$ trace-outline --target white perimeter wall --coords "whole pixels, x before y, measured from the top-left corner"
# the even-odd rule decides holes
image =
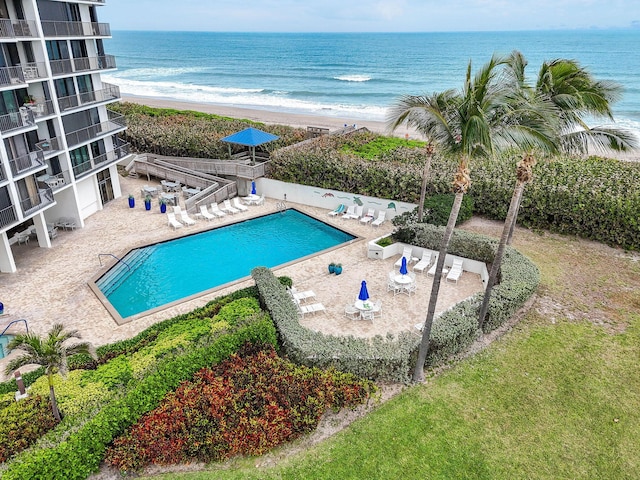
[[[302,204],[326,209],[327,211],[334,210],[340,203],[349,206],[354,204],[362,204],[365,214],[370,207],[376,210],[376,216],[379,210],[386,210],[386,219],[390,219],[397,215],[413,210],[418,205],[415,204],[354,194],[311,186],[288,183],[265,178],[256,179],[256,190],[259,195],[263,194],[269,198]]]

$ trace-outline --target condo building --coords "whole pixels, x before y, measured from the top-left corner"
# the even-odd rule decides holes
[[[127,128],[123,116],[109,109],[110,104],[120,100],[119,88],[101,81],[101,73],[114,70],[116,65],[114,57],[105,53],[103,41],[111,36],[109,24],[98,22],[97,10],[106,0],[57,1],[53,0],[0,0],[0,272],[13,273],[17,269],[13,250],[26,244],[46,249],[55,247],[55,238],[60,228],[82,228],[87,217],[102,209],[105,204],[122,195],[115,165],[129,155],[128,145],[117,136]]]

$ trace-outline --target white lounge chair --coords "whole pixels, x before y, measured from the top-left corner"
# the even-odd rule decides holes
[[[179,216],[182,223],[188,226],[191,225],[195,225],[195,220],[194,220],[188,216],[188,213],[184,210],[182,210],[180,206],[174,206],[174,210],[175,214]]]
[[[208,212],[205,205],[200,205],[199,210],[200,208],[200,215],[205,219],[209,221],[213,220],[217,217],[216,216]]]
[[[350,205],[341,215],[342,218],[345,219],[351,218],[354,214],[355,216],[356,209],[356,205],[354,204],[355,205]]]
[[[248,207],[244,205],[241,204],[239,199],[238,197],[234,197],[233,200],[233,205],[234,207],[242,212],[244,212],[248,211]]]
[[[385,220],[386,214],[386,212],[384,211],[380,211],[377,218],[371,222],[371,225],[374,226],[379,226],[383,224]]]
[[[375,209],[369,208],[366,214],[361,219],[360,217],[360,222],[366,224],[373,221],[375,217]]]
[[[425,250],[422,255],[421,259],[413,266],[413,270],[419,272],[424,273],[425,269],[427,269],[430,267],[432,259],[432,252],[428,251]]]
[[[226,213],[220,210],[217,203],[216,204],[215,202],[210,205],[211,212],[214,216],[218,217],[222,217],[226,216]]]
[[[322,303],[315,303],[307,305],[301,305],[300,302],[294,299],[299,311],[303,316],[310,313],[314,314],[318,312],[322,311],[326,312],[326,309]]]
[[[241,211],[233,207],[228,199],[225,199],[223,203],[224,207],[219,208],[225,212],[233,215],[240,212]]]
[[[315,299],[316,296],[314,292],[310,290],[303,291],[301,292],[297,291],[297,289],[293,287],[289,288],[288,289],[288,290],[293,299],[298,301],[299,302],[303,302],[309,299]]]
[[[176,218],[174,213],[170,212],[167,212],[168,221],[168,225],[174,228],[174,230],[178,229],[183,227],[183,224],[179,222]]]
[[[402,257],[406,258],[407,265],[411,262],[412,258],[412,247],[404,247],[403,252],[401,256],[395,263],[395,267],[400,267],[402,263]]]
[[[463,259],[456,258],[453,262],[452,266],[447,275],[446,280],[448,282],[457,283],[463,272]]]
[[[361,218],[363,214],[364,208],[363,206],[356,206],[354,213],[349,215],[344,215],[343,218],[348,219],[352,219],[357,220]]]
[[[339,215],[344,213],[346,208],[344,204],[341,204],[332,211],[328,212],[328,215],[333,216]]]

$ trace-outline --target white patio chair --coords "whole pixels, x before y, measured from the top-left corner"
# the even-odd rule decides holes
[[[341,218],[344,219],[348,219],[355,215],[356,210],[356,206],[355,204],[349,206],[344,213],[341,214]]]
[[[429,268],[431,264],[432,258],[432,252],[428,251],[424,251],[421,258],[413,267],[413,271],[417,271],[421,273],[424,273],[425,269]]]
[[[237,209],[242,212],[244,212],[248,211],[248,207],[240,203],[240,201],[238,197],[234,197],[233,200],[233,206]]]
[[[334,216],[345,213],[346,207],[344,204],[341,204],[333,210],[329,212],[328,213],[329,216]]]
[[[360,222],[366,224],[367,224],[373,221],[375,217],[375,209],[369,208],[366,214],[360,218]]]
[[[228,199],[225,199],[223,203],[224,206],[220,208],[220,210],[233,215],[240,212],[241,211],[233,207]]]
[[[412,257],[412,247],[404,247],[403,252],[400,258],[395,262],[394,266],[396,267],[400,267],[402,263],[402,257],[406,258],[406,261],[408,265],[411,261]]]
[[[345,306],[344,313],[346,317],[352,320],[356,320],[360,318],[360,311],[352,304],[346,304]]]
[[[183,227],[183,224],[178,221],[175,216],[175,213],[169,212],[167,213],[168,221],[168,225],[174,228],[174,230],[178,229]]]
[[[205,219],[209,221],[213,220],[217,218],[216,216],[208,212],[207,208],[206,210],[206,205],[200,205],[199,207],[200,211],[200,215]]]
[[[371,222],[371,225],[377,227],[381,225],[385,222],[386,212],[384,211],[380,211],[377,218]]]
[[[299,292],[296,288],[292,287],[287,289],[293,299],[299,302],[303,302],[309,299],[316,299],[316,294],[312,290],[308,290]]]
[[[184,210],[182,210],[180,206],[174,206],[174,213],[180,217],[180,221],[184,224],[188,226],[191,225],[195,225],[196,221],[189,217],[188,213]]]
[[[393,291],[394,295],[394,296],[401,291],[401,286],[396,283],[395,280],[395,272],[391,271],[388,275],[388,278],[387,291]]]
[[[215,202],[210,205],[211,213],[217,217],[221,217],[219,218],[226,216],[226,213],[220,210],[217,203],[216,204]]]

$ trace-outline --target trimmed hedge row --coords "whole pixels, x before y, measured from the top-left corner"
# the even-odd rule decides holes
[[[390,334],[385,338],[378,336],[371,340],[351,336],[335,337],[312,331],[300,325],[297,309],[286,291],[269,270],[262,267],[251,271],[265,308],[269,311],[278,331],[280,342],[285,352],[295,361],[309,366],[334,367],[369,379],[408,382],[411,368],[416,358],[420,337],[412,333],[403,332],[396,338]],[[512,248],[507,248],[501,270],[501,282],[494,287],[484,331],[489,332],[505,322],[518,310],[535,291],[539,283],[539,270],[530,260]],[[442,363],[449,357],[464,350],[478,337],[478,312],[484,294],[479,293],[455,305],[434,320],[426,365],[434,365]],[[463,231],[454,231],[448,253],[487,263],[492,263],[498,242],[488,237]],[[403,226],[397,233],[397,240],[417,246],[438,251],[445,228],[426,224]]]
[[[270,270],[264,267],[258,267],[251,271],[258,288],[263,306],[270,314],[278,331],[280,344],[291,361],[311,367],[327,368],[331,367],[372,380],[384,380],[406,383],[410,380],[409,376],[411,353],[416,347],[416,336],[408,332],[400,334],[398,340],[391,336],[384,338],[377,336],[370,341],[352,336],[340,337],[331,336],[305,328],[298,322],[298,310],[287,291]]]
[[[524,226],[575,235],[628,249],[640,250],[640,163],[594,157],[586,158],[564,157],[540,158],[534,169],[534,179],[525,189],[518,221]],[[419,201],[421,178],[425,159],[423,149],[398,148],[374,160],[368,160],[342,150],[342,146],[347,143],[371,141],[376,136],[370,132],[343,137],[324,137],[294,148],[280,149],[272,154],[269,175],[271,179],[415,203]],[[474,158],[470,164],[472,185],[469,194],[474,199],[474,213],[498,220],[505,219],[515,183],[516,164],[522,156],[515,153],[506,153],[497,159]],[[434,155],[427,194],[448,193],[456,164],[455,160]]]
[[[266,316],[259,320],[242,326],[236,331],[216,339],[209,345],[189,350],[178,356],[167,358],[159,364],[157,370],[144,378],[121,398],[106,406],[79,429],[69,435],[67,439],[53,448],[33,450],[29,455],[16,458],[3,473],[3,480],[41,479],[52,480],[83,479],[99,469],[107,445],[119,434],[132,424],[143,414],[153,409],[168,392],[175,389],[181,382],[190,378],[197,370],[219,362],[228,357],[246,342],[261,342],[276,345],[276,333],[270,319]]]
[[[68,359],[69,369],[93,369],[120,355],[134,353],[155,340],[161,332],[176,324],[184,322],[194,318],[209,318],[214,316],[221,307],[225,304],[241,298],[258,298],[257,287],[251,286],[212,300],[202,307],[194,309],[190,312],[167,319],[150,326],[135,336],[131,338],[100,346],[96,348],[97,361],[86,355],[74,355]],[[28,387],[45,373],[44,368],[40,367],[33,371],[22,375],[26,387]],[[17,385],[15,379],[11,379],[0,384],[0,394],[9,393],[17,391]]]

